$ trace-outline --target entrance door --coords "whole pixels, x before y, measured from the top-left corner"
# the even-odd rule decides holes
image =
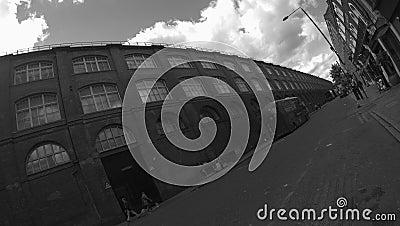
[[[160,194],[157,188],[151,175],[147,174],[136,162],[129,151],[130,150],[126,150],[121,152],[104,157],[101,158],[103,165],[115,195],[123,211],[123,205],[121,200],[124,196],[131,205],[131,206],[135,211],[139,211],[142,209],[141,194],[143,192],[151,199],[156,202],[161,202]]]

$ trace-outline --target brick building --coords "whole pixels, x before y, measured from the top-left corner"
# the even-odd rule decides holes
[[[153,199],[161,203],[182,191],[184,187],[173,186],[154,179],[138,166],[127,148],[127,143],[135,145],[138,140],[134,130],[131,136],[125,138],[121,123],[121,108],[124,92],[136,68],[151,55],[164,48],[160,45],[138,46],[109,44],[96,46],[60,46],[32,52],[0,56],[0,100],[3,104],[0,116],[0,206],[0,225],[85,225],[118,223],[124,219],[120,198],[126,197],[132,202],[135,209],[140,210],[139,195],[143,190]],[[174,56],[154,57],[144,65],[148,70],[146,79],[150,79],[154,72],[173,65],[177,66],[167,72],[167,76],[152,89],[146,86],[146,80],[136,83],[139,99],[143,93],[150,93],[151,98],[147,100],[151,111],[155,112],[150,120],[151,135],[156,145],[165,149],[165,154],[178,162],[192,160],[193,164],[210,161],[220,153],[214,151],[230,136],[228,132],[218,133],[209,151],[203,151],[197,156],[185,156],[168,145],[158,117],[161,103],[169,89],[186,76],[214,76],[226,81],[240,94],[251,113],[249,117],[256,119],[258,112],[254,105],[254,96],[249,88],[258,91],[271,88],[276,99],[298,95],[311,109],[316,104],[324,104],[325,94],[333,86],[330,82],[311,75],[269,63],[213,52],[200,53],[206,58],[221,63],[199,62],[181,63],[191,59],[191,50],[177,49]],[[166,128],[168,132],[181,128],[187,137],[197,137],[199,132],[197,126],[201,118],[207,116],[215,120],[219,131],[229,131],[229,123],[220,106],[205,98],[198,98],[183,111],[181,125]],[[185,91],[187,95],[197,95],[203,92],[224,92],[225,86],[215,84],[214,88],[191,83],[192,88]],[[265,76],[271,85],[260,83],[255,78],[252,84],[245,84],[234,78],[236,70],[251,76]],[[257,141],[259,128],[253,119],[248,151]]]

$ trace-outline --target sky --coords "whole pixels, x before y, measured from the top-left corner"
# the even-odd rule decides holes
[[[145,41],[154,42],[175,43],[195,41],[215,41],[225,43],[238,49],[251,57],[316,75],[320,77],[329,79],[329,68],[337,59],[322,36],[307,17],[300,10],[283,23],[282,18],[301,5],[312,17],[325,34],[329,36],[323,17],[327,5],[325,0],[0,0],[0,27],[2,31],[0,38],[0,53],[36,46],[63,43],[90,41],[121,41],[140,42]]]

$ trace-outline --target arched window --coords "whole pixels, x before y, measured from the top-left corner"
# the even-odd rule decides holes
[[[19,130],[37,126],[56,121],[60,120],[61,118],[56,94],[38,94],[26,98],[19,101],[15,104],[17,129]]]
[[[79,93],[84,114],[110,109],[121,107],[121,99],[116,85],[106,84],[97,84],[99,85],[94,85],[80,89]]]
[[[246,83],[243,79],[238,77],[239,78],[236,78],[234,79],[235,83],[237,86],[240,92],[250,92],[250,90]]]
[[[223,78],[219,78],[215,80],[214,79],[213,84],[219,95],[220,94],[232,93],[232,89],[226,82]]]
[[[94,72],[99,71],[106,71],[110,70],[109,62],[108,61],[107,57],[101,56],[84,56],[86,57],[81,57],[73,60],[73,65],[74,73]]]
[[[26,169],[27,175],[29,175],[50,169],[63,164],[67,163],[71,161],[69,156],[66,150],[62,147],[58,145],[54,144],[45,144],[35,149],[30,153],[26,163]]]
[[[14,83],[15,85],[34,81],[41,80],[54,77],[53,66],[53,64],[48,62],[34,62],[36,63],[31,63],[20,66],[15,69],[14,79]]]
[[[136,141],[132,134],[128,132],[128,137],[125,137],[124,134],[123,130],[121,126],[113,125],[115,126],[110,126],[102,130],[98,135],[96,139],[96,148],[99,153],[103,152],[123,146],[127,144],[127,143],[130,144],[135,142]]]
[[[167,113],[166,117],[162,118],[165,120],[164,123],[164,129],[161,120],[161,116],[156,122],[156,129],[158,134],[161,135],[179,130],[179,129],[183,129],[182,130],[186,128],[186,125],[180,116],[179,119],[179,126],[175,123],[174,122],[172,118],[173,116],[169,113]]]
[[[125,60],[129,69],[134,69],[139,68],[140,65],[141,67],[142,68],[156,68],[156,65],[154,61],[150,55],[146,54],[142,54],[136,53],[138,54],[132,54],[125,56]]]
[[[184,56],[176,55],[172,55],[174,56],[168,56],[167,58],[169,63],[171,67],[180,68],[194,68],[193,64],[190,62],[189,58],[188,58]]]
[[[141,80],[136,83],[136,87],[143,103],[146,103],[165,100],[166,99],[168,94],[168,90],[166,85],[164,81],[158,80],[159,81],[151,80]],[[151,85],[154,84],[153,86]]]

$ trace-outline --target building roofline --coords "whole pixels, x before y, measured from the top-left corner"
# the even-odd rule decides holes
[[[298,72],[328,81],[330,81],[311,74],[295,70],[295,69],[285,67],[285,66],[273,64],[274,63],[263,61],[265,60],[250,57],[243,55],[212,49],[202,47],[198,47],[189,45],[165,43],[147,42],[139,42],[117,41],[94,41],[90,42],[75,42],[46,45],[37,46],[16,50],[9,52],[0,52],[0,58],[6,56],[13,55],[17,55],[30,53],[43,51],[66,47],[72,48],[87,47],[104,47],[112,45],[130,46],[143,47],[160,47],[165,48],[167,47],[183,49],[190,49],[212,53],[216,53],[248,59],[250,59],[256,62],[261,62],[268,65],[275,66]]]

